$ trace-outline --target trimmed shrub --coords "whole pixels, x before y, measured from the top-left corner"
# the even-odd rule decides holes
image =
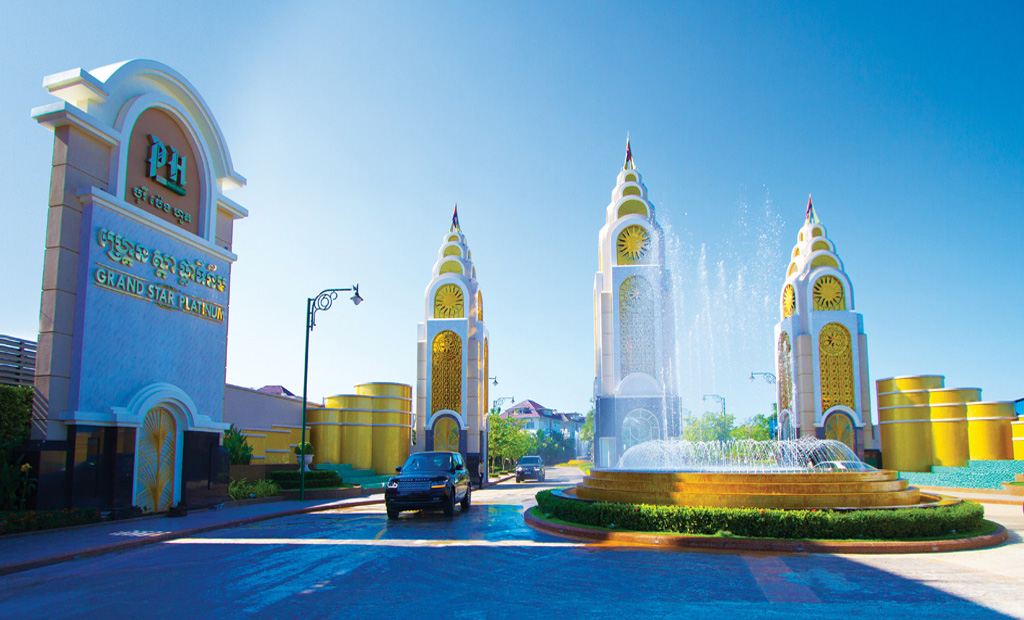
[[[270,480],[261,479],[250,483],[244,478],[230,481],[228,493],[231,500],[239,500],[243,499],[269,497],[277,495],[280,490],[278,484]]]
[[[0,534],[16,533],[30,531],[65,527],[96,522],[102,520],[97,509],[72,509],[40,511],[0,512]]]
[[[548,490],[537,494],[538,507],[547,514],[562,520],[587,526],[613,528],[617,530],[663,532],[702,535],[730,534],[734,536],[794,539],[903,539],[926,538],[976,530],[983,525],[984,510],[981,505],[968,500],[952,506],[917,509],[839,511],[825,510],[799,510],[638,505],[603,502],[585,502],[556,497]]]
[[[316,488],[325,488],[334,487],[342,485],[343,479],[339,476],[337,472],[330,470],[314,470],[305,473],[305,488],[309,489]],[[300,472],[288,470],[269,471],[269,478],[280,486],[284,490],[298,489],[300,485]]]

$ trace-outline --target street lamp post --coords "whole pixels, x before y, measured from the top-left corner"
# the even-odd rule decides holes
[[[776,374],[769,372],[751,372],[750,379],[751,383],[759,377],[764,379],[768,384],[773,385],[776,383]]]
[[[496,398],[493,402],[492,411],[498,410],[501,405],[505,402],[512,402],[515,400],[513,395],[512,397],[500,397]]]
[[[358,305],[364,300],[359,294],[358,283],[352,287],[322,290],[316,297],[307,299],[303,382],[301,439],[300,448],[300,490],[299,499],[304,501],[305,477],[306,466],[304,458],[306,454],[307,395],[308,383],[308,369],[309,335],[315,325],[315,315],[318,310],[329,310],[340,292],[355,291],[350,299],[354,305]]]
[[[708,400],[709,398],[721,404],[723,417],[726,412],[726,407],[725,398],[718,394],[704,394],[702,397],[702,401]],[[701,438],[703,442],[703,425],[701,428]]]
[[[751,372],[750,381],[753,382],[758,378],[763,378],[768,385],[775,385],[777,381],[777,378],[775,374],[770,372]],[[769,437],[777,436],[778,430],[777,420],[778,412],[776,408],[776,415],[769,420]]]

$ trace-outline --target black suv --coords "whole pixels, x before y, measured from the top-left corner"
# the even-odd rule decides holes
[[[396,469],[398,475],[391,477],[385,485],[385,505],[389,519],[396,519],[402,510],[429,509],[433,510],[442,509],[447,517],[454,514],[454,506],[458,502],[464,512],[469,510],[471,498],[470,478],[462,454],[455,452],[424,452],[411,455],[402,466]]]
[[[520,483],[528,478],[532,478],[542,482],[545,480],[545,470],[543,460],[538,456],[525,456],[520,459],[516,469],[516,482]]]

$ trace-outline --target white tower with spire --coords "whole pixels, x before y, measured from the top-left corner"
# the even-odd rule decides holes
[[[599,234],[599,265],[594,288],[595,322],[595,459],[598,467],[614,466],[622,452],[639,442],[679,435],[679,401],[676,392],[674,314],[671,277],[665,266],[664,232],[655,218],[655,207],[647,198],[647,190],[635,165],[627,138],[626,158],[607,207],[606,222]]]
[[[812,437],[834,439],[844,442],[863,458],[864,447],[872,447],[872,435],[867,344],[862,315],[854,311],[854,298],[852,284],[809,198],[805,219],[792,252],[780,298],[780,322],[774,327],[778,380],[778,433],[780,438]]]
[[[468,245],[459,225],[456,206],[449,231],[444,235],[432,273],[432,278],[425,291],[425,321],[419,324],[416,401],[416,433],[413,451],[447,450],[463,453],[472,476],[477,476],[477,464],[487,456],[488,350],[488,335],[483,318],[482,297]]]

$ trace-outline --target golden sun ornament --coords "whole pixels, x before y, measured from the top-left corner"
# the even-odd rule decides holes
[[[444,285],[438,289],[435,295],[434,314],[435,318],[463,318],[464,299],[462,289],[454,284],[449,284]]]
[[[825,275],[818,279],[813,286],[813,290],[814,310],[823,310],[828,311],[841,310],[845,310],[845,300],[843,287],[841,282],[835,276],[829,275]]]
[[[617,242],[618,264],[639,264],[644,260],[650,248],[651,242],[649,233],[642,227],[638,225],[631,225],[622,230],[619,235]]]

